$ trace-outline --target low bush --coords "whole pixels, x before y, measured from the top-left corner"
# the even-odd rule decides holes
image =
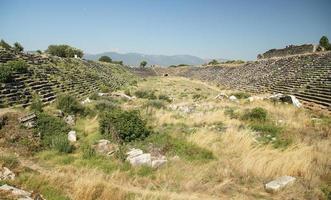
[[[57,136],[52,136],[50,141],[51,143],[50,147],[58,151],[58,152],[65,153],[71,153],[74,149],[74,148],[69,142],[66,135],[61,134]]]
[[[279,126],[277,126],[270,122],[265,122],[267,123],[252,123],[250,126],[251,129],[257,132],[259,132],[260,135],[259,140],[260,141],[263,143],[267,144],[271,143],[275,148],[284,148],[291,144],[291,140],[287,138],[282,138],[283,128]]]
[[[257,121],[266,121],[267,119],[267,110],[264,110],[266,109],[259,107],[257,107],[251,110],[247,111],[246,111],[242,117],[244,120]]]
[[[57,100],[57,108],[68,114],[83,114],[84,112],[84,108],[76,98],[72,96],[68,95],[61,95],[63,96],[59,96]]]
[[[141,140],[145,138],[150,134],[150,130],[146,127],[146,123],[141,117],[138,111],[124,111],[117,109],[105,112],[104,112],[100,118],[100,130],[101,134],[105,135],[109,138],[120,143],[133,141],[134,140]]]
[[[232,93],[230,96],[232,95],[236,97],[238,99],[245,99],[250,97],[251,95],[247,93],[243,92],[235,92],[237,93]]]
[[[3,64],[0,65],[0,83],[4,83],[9,82],[12,80],[12,74],[16,72],[18,72],[22,73],[27,72],[28,68],[28,64],[24,61],[22,60],[19,60],[15,61],[8,61],[7,63]]]
[[[206,97],[200,94],[194,94],[192,98],[194,99],[192,100],[198,100],[206,98]]]
[[[215,158],[212,152],[206,149],[200,147],[190,142],[187,142],[185,138],[177,137],[172,137],[169,135],[165,133],[160,133],[158,134],[154,133],[156,134],[152,134],[147,138],[146,138],[143,144],[140,144],[142,149],[148,149],[148,144],[152,144],[156,147],[160,149],[164,153],[169,156],[176,156],[176,155],[187,160],[194,161],[204,161],[211,160]]]
[[[32,102],[30,108],[33,111],[37,112],[41,112],[43,111],[43,107],[42,102],[39,96],[35,94],[33,96]]]
[[[228,116],[232,119],[238,119],[239,117],[239,113],[233,108],[227,108],[224,110],[224,114]]]
[[[165,106],[164,101],[158,100],[150,100],[143,106],[148,107],[153,107],[158,109],[165,108]]]
[[[19,165],[19,161],[16,155],[12,154],[4,155],[5,154],[1,155],[0,156],[0,167],[3,166],[4,166],[11,169],[15,168]]]
[[[67,138],[67,134],[70,130],[66,123],[60,119],[56,117],[49,115],[45,113],[39,113],[37,119],[37,125],[36,129],[39,134],[40,134],[42,143],[45,148],[52,148],[58,150],[59,152],[70,153],[73,149],[72,144],[71,146]]]
[[[136,90],[138,91],[134,91],[136,92],[134,93],[136,97],[141,98],[153,100],[158,98],[156,96],[155,94],[155,91],[140,90]]]
[[[159,100],[163,100],[169,103],[172,102],[172,99],[168,96],[164,94],[160,94],[158,97]]]
[[[96,153],[94,149],[89,145],[84,145],[82,148],[82,158],[85,159],[90,159],[96,156]]]

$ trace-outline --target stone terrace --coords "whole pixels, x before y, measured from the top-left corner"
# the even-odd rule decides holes
[[[17,73],[13,74],[13,80],[9,83],[0,83],[0,107],[4,107],[18,105],[25,107],[31,104],[32,95],[37,94],[45,105],[55,100],[58,95],[64,93],[70,94],[82,99],[100,90],[100,85],[105,85],[113,89],[114,89],[126,83],[131,74],[124,67],[77,59],[64,59],[56,57],[43,57],[38,55],[19,53],[15,53],[3,50],[0,53],[0,63],[4,63],[10,60],[22,59],[29,63],[28,72],[24,73]]]
[[[284,58],[266,59],[248,63],[237,67],[197,67],[173,69],[158,69],[159,74],[165,73],[169,73],[169,75],[177,75],[186,77],[199,79],[205,81],[212,81],[220,84],[228,88],[248,91],[254,93],[279,93],[292,94],[302,101],[308,106],[315,106],[317,105],[323,109],[331,110],[331,52],[324,52],[305,55],[289,56]]]

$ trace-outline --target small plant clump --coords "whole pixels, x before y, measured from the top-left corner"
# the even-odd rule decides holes
[[[242,118],[245,120],[256,121],[266,121],[267,119],[267,110],[264,110],[266,109],[259,107],[257,107],[253,109],[248,111],[245,113],[244,114]]]
[[[237,93],[232,93],[230,96],[232,95],[236,97],[238,99],[245,99],[250,97],[251,95],[247,93],[243,92],[235,92]]]
[[[136,90],[138,91],[134,91],[136,92],[134,93],[136,97],[141,98],[153,100],[158,98],[156,96],[155,94],[155,91],[140,90]]]
[[[76,98],[72,96],[68,95],[61,95],[63,96],[59,96],[57,100],[57,108],[61,110],[66,113],[71,114],[83,114],[84,112],[84,108]]]

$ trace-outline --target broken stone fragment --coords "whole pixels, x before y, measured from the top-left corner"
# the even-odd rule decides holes
[[[96,151],[97,152],[103,154],[110,155],[114,153],[118,149],[116,145],[111,143],[109,140],[102,139],[97,142],[97,143],[94,147]]]
[[[280,177],[266,184],[265,187],[266,191],[269,192],[273,193],[278,191],[286,187],[287,186],[293,184],[296,179],[296,178],[289,176],[282,176],[284,177]]]
[[[68,140],[71,142],[76,142],[77,140],[76,131],[70,131],[68,134]]]
[[[229,97],[229,100],[234,101],[238,101],[238,99],[233,95]]]
[[[67,124],[72,126],[75,125],[75,116],[73,115],[68,115],[68,116],[64,118],[64,120]]]
[[[10,186],[6,184],[5,184],[0,187],[0,190],[11,192],[12,195],[17,197],[18,199],[33,200],[31,197],[30,199],[31,193],[14,187]]]
[[[167,162],[167,160],[165,156],[156,157],[152,157],[150,153],[143,153],[143,151],[139,149],[132,149],[126,154],[128,155],[127,160],[132,166],[138,166],[145,165],[150,167],[157,168],[163,165]]]
[[[15,174],[10,170],[6,167],[2,167],[4,168],[0,171],[0,180],[14,180],[15,178]]]

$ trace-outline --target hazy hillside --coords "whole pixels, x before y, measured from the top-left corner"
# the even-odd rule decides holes
[[[104,55],[111,57],[114,60],[121,60],[126,64],[128,65],[139,66],[140,62],[144,60],[148,61],[148,65],[155,65],[166,66],[182,64],[197,65],[199,65],[205,63],[205,60],[201,58],[195,56],[187,55],[175,55],[171,56],[163,55],[148,55],[136,53],[127,53],[123,54],[115,52],[104,52],[106,53],[96,54],[85,54],[84,58],[92,60],[96,60],[100,57]]]

